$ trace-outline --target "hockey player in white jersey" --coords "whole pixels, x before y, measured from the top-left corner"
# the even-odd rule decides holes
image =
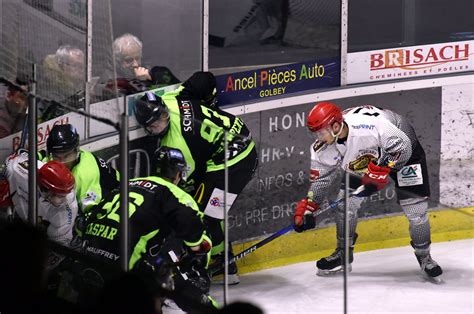
[[[334,184],[339,185],[345,170],[362,178],[361,183],[366,187],[364,196],[351,197],[349,203],[349,243],[351,243],[349,263],[353,262],[353,249],[356,239],[357,212],[364,198],[385,187],[391,177],[395,182],[398,201],[408,219],[412,247],[422,270],[430,277],[436,277],[442,274],[442,268],[431,258],[430,251],[431,238],[429,221],[427,213],[430,193],[425,153],[412,127],[405,118],[391,111],[368,105],[350,108],[342,112],[334,103],[322,102],[315,105],[308,115],[307,126],[316,139],[311,146],[311,166],[310,175],[311,185],[307,196],[297,204],[294,219],[295,230],[299,232],[315,227],[315,218],[313,214],[324,200],[333,198]],[[336,220],[337,247],[334,253],[317,261],[318,274],[325,275],[342,270],[343,261],[344,209],[342,205],[337,209]],[[410,176],[402,175],[409,172]]]
[[[77,215],[78,207],[75,195],[74,187],[75,181],[70,171],[62,163],[55,161],[50,161],[46,163],[38,161],[38,185],[39,189],[38,210],[38,225],[45,228],[48,238],[65,246],[69,246],[73,236],[73,226]],[[26,222],[28,219],[28,153],[25,151],[18,154],[14,154],[7,158],[3,184],[3,186],[8,185],[8,189],[2,189],[3,193],[0,197],[3,205],[11,205],[14,210],[14,217],[18,218]]]

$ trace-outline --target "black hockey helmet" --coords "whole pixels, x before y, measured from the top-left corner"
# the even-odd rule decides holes
[[[159,176],[164,177],[170,179],[174,179],[178,171],[181,172],[181,178],[186,180],[186,172],[188,169],[184,156],[180,150],[175,148],[172,148],[164,146],[159,146],[154,154],[156,162],[156,172]]]
[[[134,111],[135,117],[138,123],[144,128],[147,133],[151,135],[152,133],[147,129],[151,124],[164,116],[168,118],[168,126],[159,134],[153,134],[154,135],[163,135],[167,132],[169,125],[169,110],[160,97],[156,95],[152,92],[146,92],[142,97],[136,100],[134,107]]]
[[[181,85],[185,88],[185,93],[194,98],[201,100],[206,106],[213,107],[217,106],[217,98],[216,79],[214,75],[210,72],[197,71]]]
[[[70,151],[78,147],[79,145],[79,135],[76,129],[73,125],[69,124],[62,124],[58,125],[55,125],[51,130],[48,138],[46,144],[48,154],[60,153]]]

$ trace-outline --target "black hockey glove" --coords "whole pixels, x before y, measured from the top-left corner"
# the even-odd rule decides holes
[[[147,255],[139,260],[135,266],[133,270],[139,274],[149,286],[153,288],[158,287],[166,290],[173,291],[175,288],[173,277],[173,269],[172,265],[160,256],[153,256]]]
[[[185,253],[180,257],[180,267],[182,272],[190,273],[208,268],[207,267],[209,258],[208,254],[211,248],[211,244],[208,241],[204,240],[200,245],[198,250],[193,250],[187,246]]]

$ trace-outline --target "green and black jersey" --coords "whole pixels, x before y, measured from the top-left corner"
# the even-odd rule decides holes
[[[158,244],[173,231],[176,237],[183,240],[185,245],[190,247],[199,245],[204,239],[211,243],[205,234],[203,222],[203,214],[199,211],[196,203],[191,196],[175,185],[161,178],[152,176],[142,178],[130,179],[129,184],[129,219],[130,237],[129,242],[130,252],[129,269],[133,268],[137,261],[153,247]],[[117,190],[110,194],[99,204],[93,207],[84,229],[85,250],[89,254],[113,262],[118,262],[120,254],[120,240],[118,235],[120,227],[120,195]]]
[[[170,112],[170,124],[168,132],[161,140],[161,145],[180,149],[183,153],[189,168],[187,181],[181,186],[189,193],[195,189],[196,180],[202,177],[205,173],[224,169],[225,148],[224,131],[228,131],[228,166],[234,165],[249,155],[255,145],[250,132],[244,123],[240,118],[219,109],[206,107],[201,101],[180,95],[183,86],[176,90],[165,93],[162,98]]]

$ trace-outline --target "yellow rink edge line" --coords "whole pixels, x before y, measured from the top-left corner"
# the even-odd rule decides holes
[[[276,239],[246,256],[237,263],[241,274],[290,264],[316,260],[332,253],[336,246],[335,226],[307,231],[301,233],[292,232]],[[406,246],[411,245],[408,230],[408,221],[404,215],[379,218],[358,221],[357,232],[359,236],[354,252],[360,252],[380,249]],[[434,211],[429,213],[431,228],[432,242],[441,242],[464,239],[474,238],[474,207]],[[258,240],[233,245],[234,252],[238,253],[260,241]]]

